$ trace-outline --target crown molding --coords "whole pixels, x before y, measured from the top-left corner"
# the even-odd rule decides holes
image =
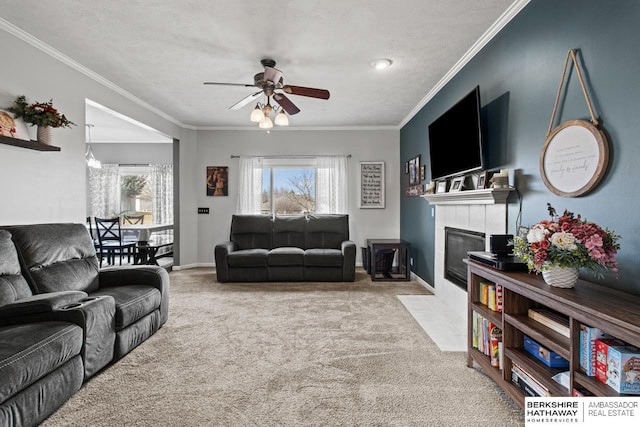
[[[284,127],[274,127],[270,129],[262,129],[256,126],[196,126],[195,129],[199,131],[201,130],[206,131],[247,131],[256,132],[254,131],[264,132],[268,131],[271,132],[306,131],[367,131],[374,130],[378,131],[383,130],[388,130],[399,131],[401,127],[395,126],[345,126],[323,127],[295,127],[290,126]]]
[[[0,28],[48,55],[104,86],[142,107],[183,128],[188,128],[183,123],[159,109],[137,97],[131,93],[97,73],[75,61],[61,52],[48,45],[20,28],[0,17]]]
[[[401,128],[409,122],[437,93],[451,80],[498,34],[531,0],[518,0],[511,5],[472,46],[425,96],[398,125]]]

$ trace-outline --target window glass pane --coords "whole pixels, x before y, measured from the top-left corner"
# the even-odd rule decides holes
[[[274,214],[292,214],[311,213],[315,212],[315,168],[272,168],[273,180],[273,187],[272,191],[273,205]]]
[[[127,169],[124,174],[120,176],[121,199],[120,206],[121,212],[115,214],[138,215],[145,215],[143,223],[148,224],[152,224],[152,192],[149,184],[150,178],[148,168],[144,168],[142,171],[136,172]]]

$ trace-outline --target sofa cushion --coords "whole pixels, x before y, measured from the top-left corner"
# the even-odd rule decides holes
[[[108,295],[114,297],[116,310],[115,315],[115,326],[117,331],[124,328],[152,312],[160,307],[161,299],[160,291],[154,287],[142,285],[122,285],[124,286],[105,287],[91,293],[90,296]]]
[[[312,249],[316,248],[337,249],[341,249],[341,245],[343,241],[349,240],[348,215],[312,215],[308,217],[307,229],[306,248]]]
[[[81,327],[69,323],[68,322],[42,322],[0,327],[0,380],[0,403],[56,369],[80,353],[83,343],[83,332]]]
[[[272,220],[270,216],[260,215],[234,215],[232,218],[230,240],[236,243],[239,250],[248,249],[252,249],[259,248],[268,250],[272,248]]]
[[[98,288],[98,263],[93,242],[84,224],[36,224],[30,225],[5,227],[11,232],[15,244],[22,258],[25,278],[29,281],[35,293],[55,292],[59,291],[74,290],[89,292]]]
[[[304,253],[304,266],[325,267],[342,267],[343,263],[343,255],[341,250],[333,249],[307,249]]]
[[[281,247],[270,250],[268,254],[268,266],[300,266],[304,265],[304,250],[298,247]]]
[[[306,249],[305,244],[305,231],[307,219],[303,216],[284,216],[280,217],[276,217],[273,221],[273,248],[284,247],[296,247]]]
[[[17,252],[9,232],[5,230],[0,230],[0,306],[12,303],[23,298],[32,296],[32,292],[28,284],[22,275]]]
[[[230,267],[266,267],[267,265],[268,253],[269,251],[265,249],[247,249],[243,250],[234,251],[228,254],[227,262]]]

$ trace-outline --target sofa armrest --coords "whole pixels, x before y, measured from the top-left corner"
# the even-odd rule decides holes
[[[99,288],[123,286],[126,285],[139,285],[152,286],[159,290],[161,295],[160,315],[161,313],[160,325],[162,326],[168,320],[169,296],[169,291],[170,281],[168,273],[164,268],[157,266],[124,266],[120,267],[113,267],[100,270],[99,275]]]
[[[42,313],[48,313],[58,309],[71,303],[74,303],[88,296],[84,291],[61,291],[55,292],[39,294],[24,298],[16,302],[4,305],[0,307],[0,319],[6,319],[14,317],[19,317]]]
[[[236,250],[237,248],[237,244],[231,241],[227,241],[216,245],[214,251],[215,262],[216,268],[216,275],[218,282],[227,282],[229,279],[229,273],[227,259],[228,254]]]
[[[356,246],[355,242],[351,241],[343,241],[341,247],[343,255],[343,281],[355,281],[355,272],[356,250]]]

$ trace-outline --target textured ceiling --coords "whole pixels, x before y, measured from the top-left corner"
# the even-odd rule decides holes
[[[270,57],[277,61],[276,67],[284,72],[284,84],[324,88],[332,93],[328,101],[290,95],[291,99],[302,111],[289,119],[292,127],[398,126],[468,50],[509,7],[514,0],[357,0],[341,1],[291,0],[265,2],[246,0],[221,1],[215,0],[114,0],[99,2],[60,0],[53,3],[40,0],[3,1],[0,13],[2,18],[185,125],[200,127],[256,127],[248,119],[252,104],[238,111],[227,109],[256,88],[202,85],[204,81],[252,83],[254,74],[261,71],[260,59]],[[377,72],[369,64],[377,58],[390,58],[394,66]]]

